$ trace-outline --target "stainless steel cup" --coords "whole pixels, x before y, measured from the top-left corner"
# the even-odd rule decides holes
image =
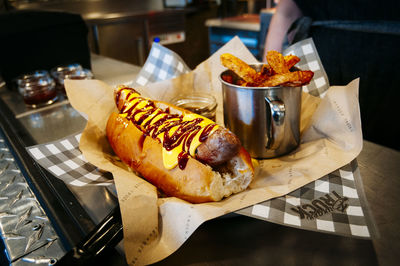
[[[245,87],[232,84],[227,82],[222,79],[222,75],[229,75],[234,80],[238,78],[236,74],[229,70],[222,72],[220,78],[222,83],[223,95],[224,123],[227,127],[238,136],[244,146],[253,158],[271,158],[280,156],[288,153],[297,148],[300,142],[300,123],[301,101],[302,90],[301,87]],[[261,69],[262,64],[250,65],[257,70]]]

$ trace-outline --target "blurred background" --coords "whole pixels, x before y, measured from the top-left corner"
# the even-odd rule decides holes
[[[273,0],[154,0],[138,1],[134,0],[3,0],[3,10],[34,10],[57,11],[80,14],[88,27],[89,32],[88,37],[89,46],[91,52],[137,65],[143,65],[153,41],[159,42],[180,55],[191,69],[208,57],[212,53],[237,34],[254,54],[259,58],[262,32],[260,30],[260,14],[267,9],[275,5]]]

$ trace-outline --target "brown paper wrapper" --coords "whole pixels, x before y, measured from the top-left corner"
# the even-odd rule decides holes
[[[256,161],[256,175],[254,180],[246,191],[231,196],[219,202],[198,204],[192,204],[176,198],[159,198],[156,188],[131,171],[113,154],[105,135],[105,129],[109,114],[116,109],[113,98],[113,88],[98,80],[66,80],[65,85],[68,97],[73,107],[88,116],[88,122],[80,140],[80,149],[86,159],[94,165],[113,174],[118,196],[122,217],[124,232],[124,245],[127,263],[140,265],[154,263],[168,256],[178,249],[202,223],[208,220],[291,192],[347,164],[358,155],[362,147],[362,139],[360,117],[358,106],[358,79],[344,87],[331,87],[323,100],[304,93],[302,101],[301,128],[302,143],[299,148],[291,154],[279,158]],[[241,41],[230,42],[201,64],[193,71],[172,80],[151,84],[145,88],[136,88],[144,95],[154,99],[167,101],[182,92],[205,91],[214,95],[218,99],[217,122],[222,124],[222,100],[221,85],[217,76],[224,70],[219,61],[220,54],[229,52],[249,63],[257,62]]]

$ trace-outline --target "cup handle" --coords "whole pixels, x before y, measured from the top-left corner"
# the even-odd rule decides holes
[[[268,139],[266,147],[268,149],[275,150],[279,148],[284,138],[284,131],[285,123],[284,125],[285,115],[285,106],[283,102],[278,99],[272,100],[265,96],[266,106],[266,110],[270,110],[269,114],[267,111],[267,119],[269,115],[270,117],[266,120],[271,122],[267,124],[267,131]]]

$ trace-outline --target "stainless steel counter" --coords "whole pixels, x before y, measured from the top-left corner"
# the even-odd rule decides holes
[[[10,91],[3,87],[0,90],[0,96],[3,102],[11,109],[11,113],[21,124],[28,133],[32,139],[30,145],[45,143],[53,141],[78,132],[82,132],[86,124],[86,119],[81,114],[71,107],[68,100],[64,95],[60,94],[57,102],[51,105],[37,109],[33,109],[26,107],[21,96],[15,91]],[[80,187],[74,186],[67,186],[69,190],[74,196],[80,205],[78,209],[83,208],[92,221],[83,226],[88,230],[92,230],[94,225],[98,224],[117,207],[118,202],[115,196],[114,188],[99,186]],[[102,80],[111,85],[126,84],[133,81],[141,68],[108,58],[93,54],[92,57],[92,68],[95,78]],[[11,244],[9,254],[14,262],[19,255]],[[65,204],[72,204],[70,207],[74,209],[74,203],[66,201]],[[12,264],[21,263],[21,259]],[[79,215],[79,209],[75,214]],[[61,256],[58,251],[57,257]],[[36,258],[33,262],[38,263]],[[50,254],[53,256],[57,254]]]
[[[82,131],[86,123],[86,119],[70,106],[68,99],[62,95],[59,95],[59,100],[54,104],[38,109],[33,109],[25,106],[21,95],[13,91],[7,91],[3,88],[1,91],[1,97],[15,115],[32,135],[34,139],[38,144],[48,142]],[[91,55],[92,66],[92,70],[95,78],[103,81],[111,85],[125,84],[133,81],[140,70],[140,67],[135,66],[112,59],[94,54]]]
[[[38,109],[31,109],[26,107],[21,96],[17,92],[1,90],[1,97],[5,103],[9,106],[15,116],[22,124],[30,134],[36,144],[45,143],[53,141],[75,133],[82,132],[86,124],[86,120],[82,115],[72,108],[67,99],[61,95],[59,101],[52,105]],[[70,189],[93,220],[95,223],[99,223],[116,205],[117,201],[112,192],[108,189],[104,187],[91,187],[83,188],[71,186]],[[95,77],[111,85],[125,84],[133,81],[141,68],[102,56],[92,54],[92,70]]]

